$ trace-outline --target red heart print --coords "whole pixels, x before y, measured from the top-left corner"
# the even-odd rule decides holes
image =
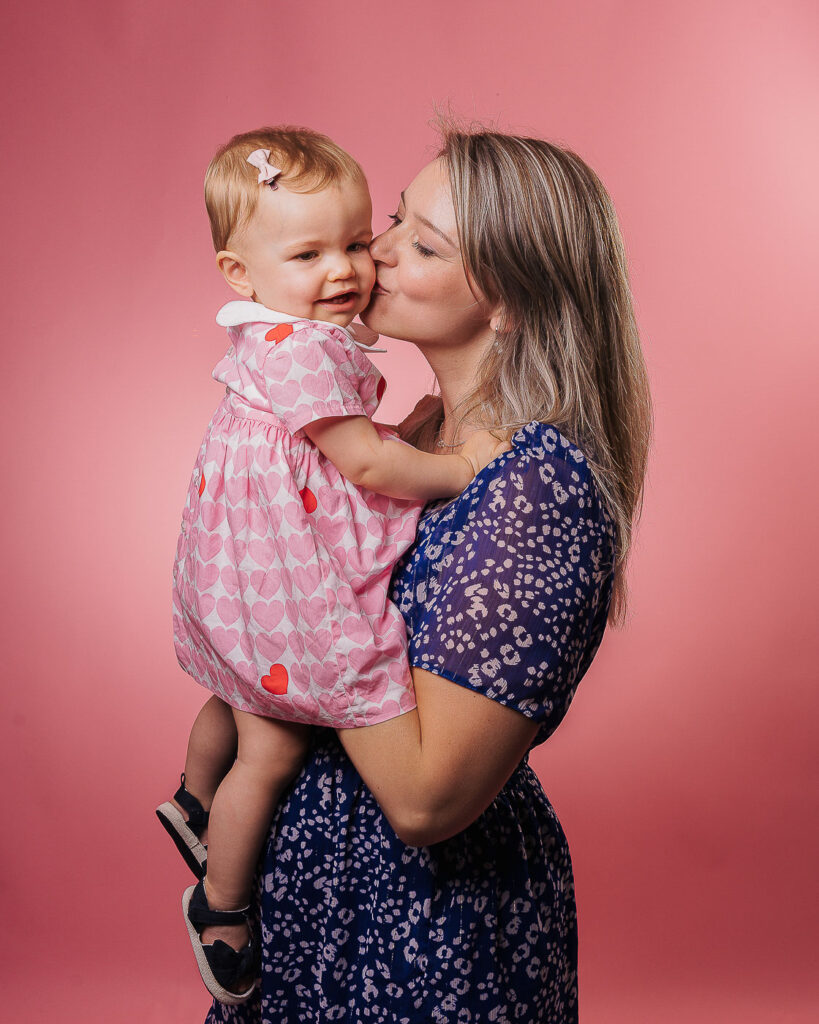
[[[200,473],[200,479],[198,489],[198,493],[200,497],[201,497],[205,489],[206,483],[204,474]]]
[[[387,386],[385,378],[381,377],[377,385],[376,394],[377,400],[380,402],[383,396]]]
[[[286,339],[289,335],[293,333],[293,326],[288,323],[282,323],[277,325],[267,332],[265,336],[265,340],[271,341],[277,344]]]
[[[288,685],[288,674],[286,668],[280,664],[273,664],[268,675],[261,677],[260,682],[262,687],[267,691],[275,695],[280,695],[286,693]]]
[[[304,487],[299,493],[303,503],[305,510],[308,514],[314,512],[317,507],[317,500],[314,494],[309,487]]]

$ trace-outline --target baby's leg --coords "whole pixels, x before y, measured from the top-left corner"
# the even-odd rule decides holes
[[[207,856],[207,812],[210,808],[216,789],[236,757],[237,735],[232,709],[215,695],[206,702],[196,719],[190,734],[182,787],[169,799],[156,808],[157,817],[173,840],[182,857],[196,876],[201,878]]]
[[[232,708],[218,697],[212,696],[201,709],[191,730],[185,764],[185,789],[198,800],[206,811],[210,810],[216,790],[235,760],[237,748],[237,732]],[[205,832],[201,840],[207,844],[208,838]]]
[[[207,873],[205,879],[205,890],[209,906],[216,911],[244,908],[250,901],[252,881],[262,845],[274,809],[284,790],[301,768],[307,749],[309,727],[254,715],[233,709],[238,735],[238,749],[235,762],[218,787],[210,811]],[[239,949],[247,943],[248,936],[244,925],[205,928],[201,940],[208,944],[218,937]]]

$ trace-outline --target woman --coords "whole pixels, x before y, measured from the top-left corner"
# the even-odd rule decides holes
[[[634,321],[620,234],[610,201],[598,179],[575,155],[539,140],[447,130],[441,154],[407,187],[390,228],[372,243],[379,278],[366,319],[371,328],[418,345],[435,373],[442,395],[422,401],[401,431],[410,441],[431,451],[455,451],[474,430],[491,427],[501,440],[500,451],[456,500],[430,507],[420,525],[417,542],[396,570],[393,595],[407,622],[418,709],[384,724],[339,732],[317,731],[308,764],[274,819],[261,877],[262,979],[259,998],[239,1008],[215,1005],[208,1020],[284,1024],[311,1022],[564,1022],[577,1020],[576,920],[571,867],[564,834],[526,758],[529,750],[554,732],[598,646],[607,620],[617,620],[624,608],[626,558],[643,482],[650,418],[646,377]]]

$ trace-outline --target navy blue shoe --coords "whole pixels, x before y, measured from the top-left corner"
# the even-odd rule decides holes
[[[201,837],[208,824],[209,815],[198,800],[185,789],[185,777],[184,772],[181,777],[181,784],[173,798],[188,815],[187,821],[171,801],[161,804],[156,810],[157,817],[172,839],[189,868],[199,880],[206,874],[207,848],[201,841]]]
[[[234,911],[215,911],[209,907],[204,888],[204,882],[200,880],[196,885],[188,888],[183,894],[182,903],[185,921],[203,982],[215,999],[227,1005],[240,1005],[250,998],[256,986],[259,969],[257,950],[253,941],[238,951],[219,939],[208,945],[202,943],[201,934],[205,927],[213,925],[232,925],[245,923],[250,931],[249,907]],[[253,979],[249,986],[244,988],[248,978]]]

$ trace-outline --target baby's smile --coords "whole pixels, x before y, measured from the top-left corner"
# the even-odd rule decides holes
[[[330,297],[318,300],[317,305],[331,307],[337,312],[346,312],[353,309],[358,305],[360,292],[353,290],[348,290],[337,294]]]
[[[346,180],[315,192],[292,192],[284,186],[261,194],[255,213],[235,241],[237,260],[246,271],[240,285],[245,295],[252,288],[252,297],[270,309],[294,316],[334,323],[344,327],[367,305],[375,278],[375,267],[368,250],[371,239],[371,204],[365,181]]]

